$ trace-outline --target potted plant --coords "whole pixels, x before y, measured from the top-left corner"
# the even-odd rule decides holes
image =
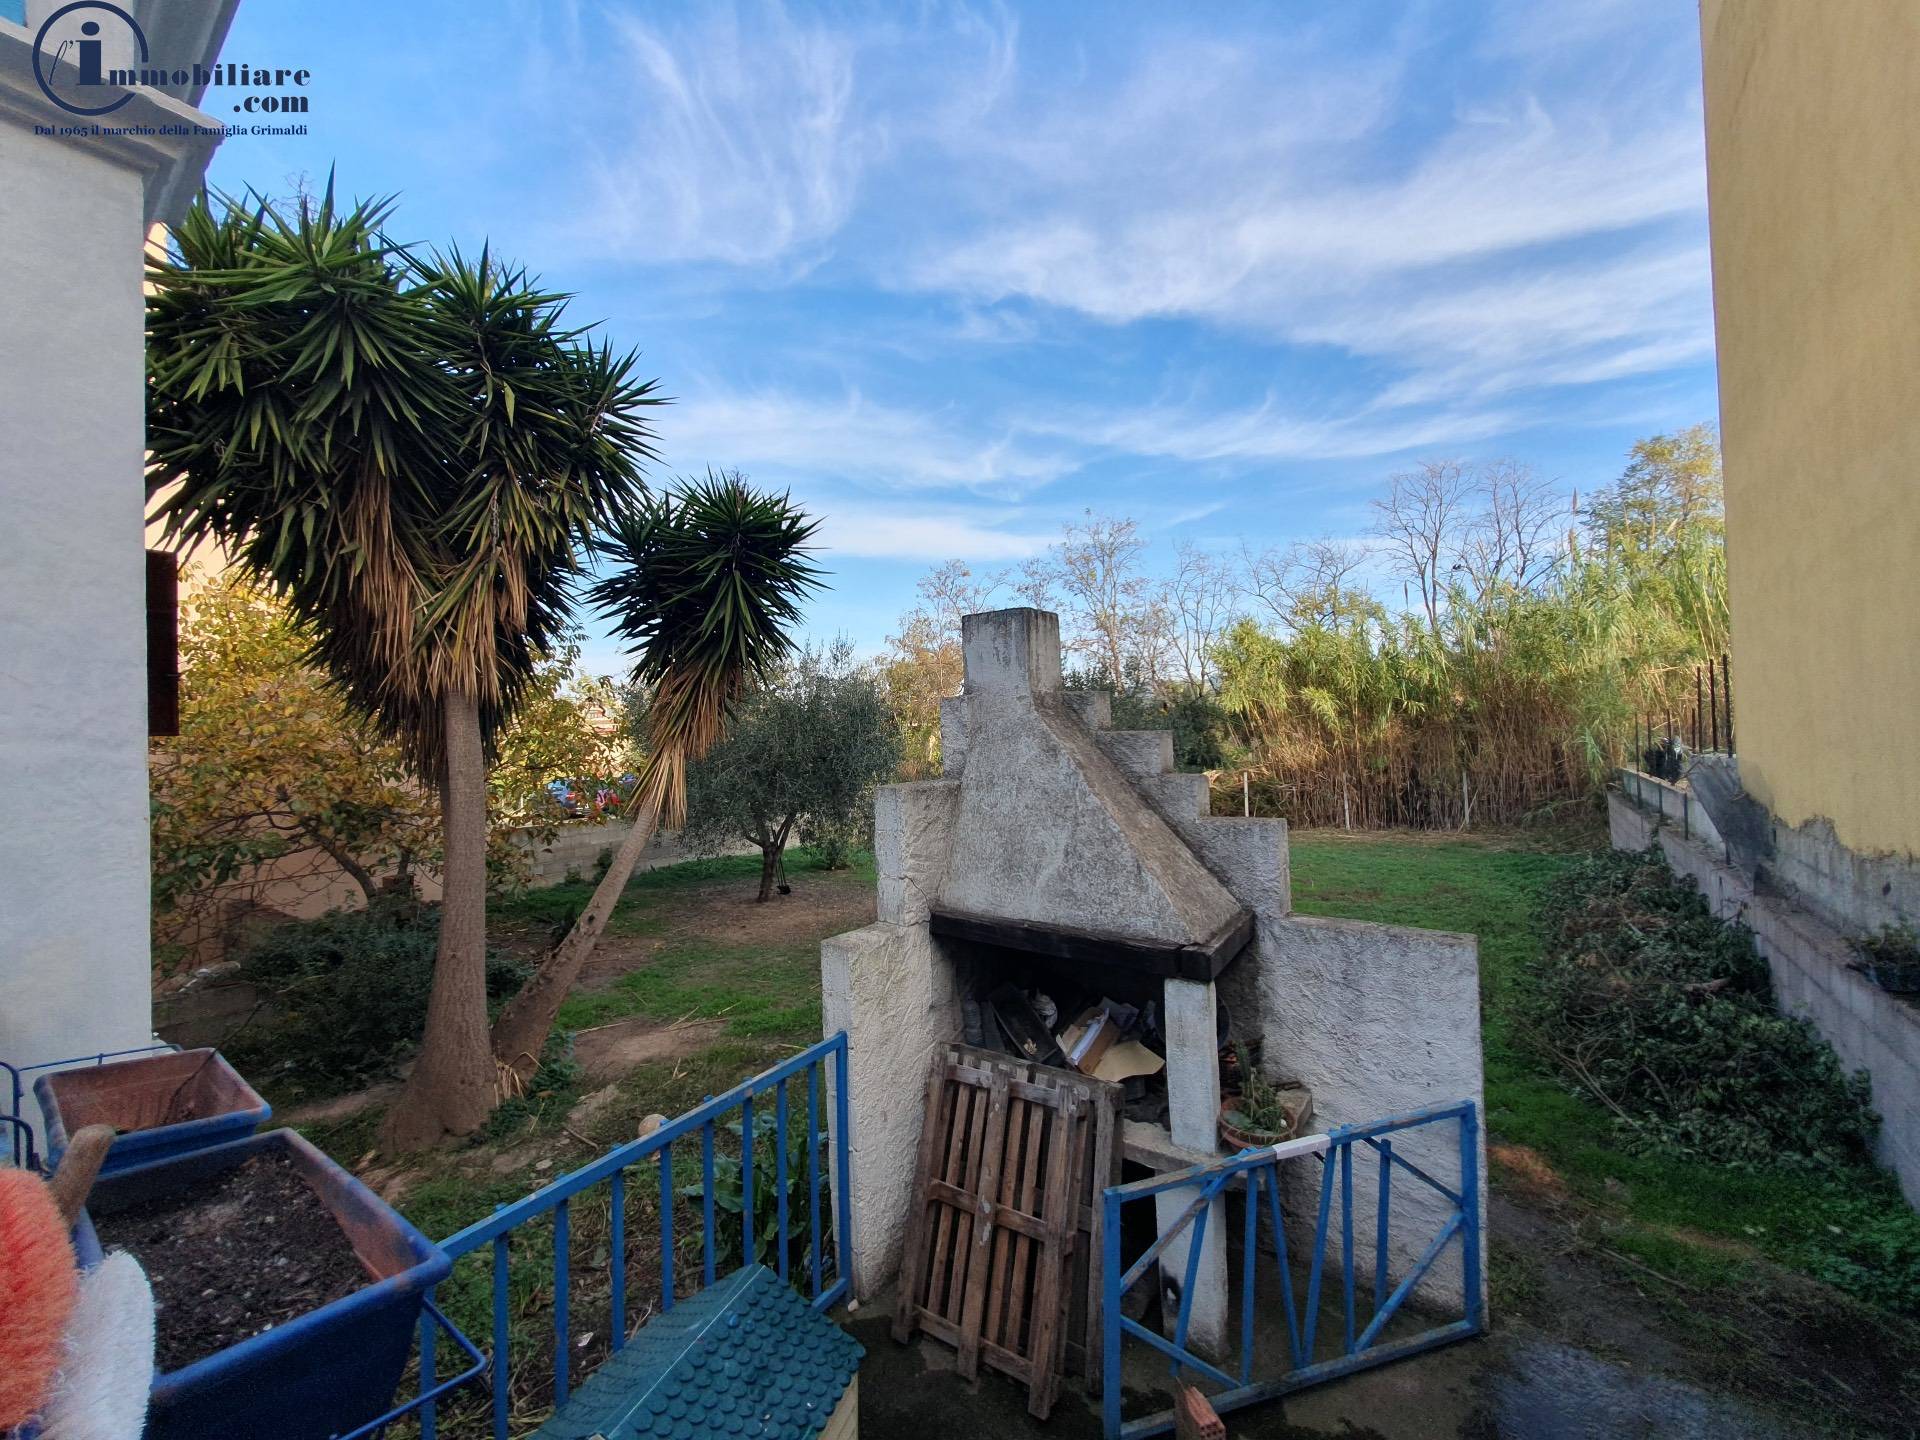
[[[100,1171],[104,1176],[250,1135],[272,1114],[269,1106],[215,1049],[206,1048],[146,1055],[127,1060],[60,1071],[39,1078],[33,1087],[45,1120],[48,1165],[57,1165],[71,1135],[89,1125],[106,1124],[118,1133]]]
[[[1897,994],[1920,993],[1920,936],[1911,925],[1902,923],[1885,927],[1859,943],[1864,959],[1858,967],[1883,990]]]
[[[144,1440],[327,1440],[383,1415],[405,1370],[423,1301],[451,1269],[449,1257],[355,1178],[296,1133],[283,1128],[100,1177],[90,1194],[75,1243],[82,1265],[96,1264],[106,1247],[127,1249],[143,1264],[159,1304],[156,1370]]]
[[[1247,1052],[1236,1044],[1235,1051],[1240,1087],[1239,1093],[1224,1097],[1218,1119],[1219,1136],[1226,1147],[1237,1150],[1270,1146],[1298,1135],[1311,1115],[1311,1100],[1305,1088],[1291,1081],[1276,1085],[1267,1079]]]

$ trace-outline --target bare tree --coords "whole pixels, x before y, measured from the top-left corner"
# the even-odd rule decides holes
[[[1166,622],[1155,586],[1140,566],[1147,545],[1133,519],[1098,515],[1089,508],[1080,521],[1065,525],[1062,539],[1044,557],[1027,563],[1017,590],[1034,605],[1049,609],[1057,592],[1073,625],[1068,648],[1091,658],[1115,684],[1156,677]]]
[[[1182,541],[1176,548],[1175,572],[1162,589],[1161,609],[1166,620],[1164,646],[1171,667],[1177,667],[1178,677],[1190,686],[1203,687],[1212,684],[1210,651],[1232,618],[1237,586],[1230,568],[1222,558]]]
[[[1335,627],[1351,611],[1354,595],[1363,589],[1352,578],[1368,558],[1368,548],[1360,542],[1328,536],[1306,542],[1300,548],[1302,553],[1300,586],[1296,598],[1296,610],[1303,622]]]
[[[1301,546],[1297,541],[1282,547],[1268,547],[1257,552],[1243,542],[1241,552],[1241,570],[1238,592],[1245,598],[1263,605],[1281,625],[1291,630],[1297,623],[1295,604],[1299,586]]]
[[[1438,635],[1440,609],[1452,568],[1458,562],[1470,518],[1469,507],[1474,480],[1468,467],[1458,460],[1430,460],[1391,477],[1389,497],[1371,502],[1375,511],[1374,531],[1395,561],[1401,576],[1418,587],[1431,630]]]
[[[1466,573],[1477,597],[1483,600],[1499,589],[1529,590],[1543,580],[1554,561],[1564,503],[1553,482],[1538,476],[1531,466],[1517,460],[1501,459],[1485,463],[1473,473],[1480,510],[1467,524],[1456,564]]]
[[[951,560],[922,577],[916,586],[921,603],[901,617],[897,633],[888,637],[889,654],[880,666],[891,703],[916,763],[930,766],[938,757],[941,698],[959,693],[964,671],[960,642],[962,616],[987,609],[1011,577],[1005,570],[977,575],[964,561]]]
[[[1359,588],[1351,579],[1368,558],[1367,546],[1354,540],[1325,536],[1313,540],[1292,542],[1282,548],[1257,552],[1244,548],[1241,593],[1264,604],[1284,627],[1294,631],[1305,625],[1335,625],[1348,610],[1353,593]]]
[[[997,593],[1008,584],[1010,572],[1006,570],[976,574],[963,560],[948,561],[922,578],[915,586],[922,601],[915,614],[924,612],[941,636],[959,639],[962,616],[986,610]]]

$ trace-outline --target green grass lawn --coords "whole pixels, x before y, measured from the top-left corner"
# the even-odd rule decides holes
[[[1480,939],[1488,1129],[1493,1140],[1530,1147],[1545,1158],[1577,1197],[1618,1220],[1606,1236],[1608,1246],[1690,1286],[1747,1284],[1750,1252],[1757,1252],[1854,1294],[1910,1314],[1920,1311],[1920,1222],[1882,1172],[1821,1173],[1782,1168],[1758,1173],[1629,1150],[1605,1109],[1575,1093],[1523,1045],[1513,1025],[1514,1001],[1539,942],[1530,914],[1539,886],[1567,862],[1561,854],[1506,848],[1499,839],[1447,841],[1423,838],[1317,836],[1296,836],[1291,847],[1295,908],[1310,913],[1476,933]]]

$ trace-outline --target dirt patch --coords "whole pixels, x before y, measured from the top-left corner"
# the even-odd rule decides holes
[[[1536,1205],[1554,1205],[1565,1201],[1570,1195],[1564,1180],[1545,1158],[1529,1147],[1515,1144],[1493,1143],[1488,1146],[1489,1157],[1503,1172],[1501,1178],[1506,1190],[1515,1197]]]
[[[695,932],[716,942],[735,945],[790,944],[797,935],[825,935],[871,923],[877,911],[874,887],[858,881],[851,871],[829,875],[811,872],[796,879],[791,895],[776,894],[763,904],[754,900],[758,881],[702,887],[676,906],[676,928]]]
[[[96,1218],[101,1244],[130,1251],[148,1274],[157,1303],[157,1369],[168,1373],[345,1296],[370,1282],[366,1273],[332,1214],[285,1155],[258,1155],[224,1174],[212,1185]]]
[[[668,1024],[646,1017],[634,1017],[576,1033],[575,1058],[588,1080],[615,1080],[644,1064],[684,1058],[699,1053],[713,1043],[725,1029],[725,1020],[692,1020]]]
[[[1920,1411],[1920,1328],[1776,1266],[1733,1242],[1698,1236],[1711,1251],[1746,1261],[1744,1284],[1705,1288],[1660,1275],[1613,1247],[1605,1218],[1572,1199],[1558,1206],[1519,1192],[1515,1167],[1504,1162],[1489,1209],[1495,1250],[1526,1269],[1524,1292],[1494,1323],[1523,1343],[1507,1369],[1521,1387],[1506,1398],[1515,1402],[1564,1389],[1567,1403],[1601,1384],[1591,1362],[1603,1362],[1621,1396],[1642,1395],[1634,1404],[1662,1402],[1667,1426],[1618,1432],[1707,1436],[1837,1433],[1912,1436],[1920,1433],[1909,1418]],[[1715,1423],[1682,1419],[1704,1401],[1714,1396]],[[1516,1420],[1485,1432],[1504,1436],[1543,1434]],[[1754,1419],[1740,1429],[1738,1405],[1769,1413],[1779,1425]],[[1575,1364],[1547,1353],[1566,1346],[1587,1358]],[[1562,1367],[1579,1371],[1578,1381],[1552,1379]],[[1538,1365],[1527,1347],[1536,1341],[1547,1347]],[[1649,1387],[1625,1376],[1665,1376]],[[1696,1237],[1676,1227],[1666,1232],[1689,1240]]]
[[[795,879],[793,893],[756,903],[757,879],[717,881],[674,894],[650,913],[667,921],[665,930],[641,936],[604,935],[584,968],[576,989],[591,989],[606,985],[680,940],[693,939],[719,945],[785,947],[802,937],[831,935],[871,924],[877,912],[874,888],[851,872],[808,872]]]
[[[1586,1234],[1591,1222],[1576,1209],[1566,1214],[1528,1204],[1513,1195],[1496,1191],[1488,1205],[1494,1245],[1526,1268],[1530,1291],[1517,1314],[1496,1316],[1496,1323],[1530,1322],[1552,1340],[1648,1371],[1687,1370],[1685,1349],[1671,1340],[1662,1321],[1662,1304],[1684,1293],[1664,1291],[1660,1283],[1642,1272],[1612,1267],[1593,1254]]]
[[[1753,1269],[1757,1282],[1744,1293],[1690,1297],[1680,1319],[1700,1341],[1702,1367],[1714,1383],[1801,1416],[1822,1416],[1838,1431],[1913,1438],[1920,1428],[1920,1326],[1856,1302],[1832,1289],[1759,1261]]]
[[[274,1124],[294,1127],[338,1124],[374,1108],[387,1105],[399,1097],[402,1087],[400,1081],[386,1082],[325,1100],[299,1105],[284,1111],[275,1111]]]

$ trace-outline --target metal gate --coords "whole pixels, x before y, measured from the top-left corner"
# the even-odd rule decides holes
[[[1123,1344],[1137,1340],[1168,1358],[1174,1381],[1199,1383],[1222,1414],[1480,1333],[1484,1328],[1481,1263],[1479,1134],[1476,1105],[1463,1101],[1306,1137],[1104,1191],[1103,1420],[1107,1440],[1132,1440],[1173,1430],[1172,1410],[1129,1420],[1122,1416]],[[1215,1199],[1234,1193],[1244,1201],[1238,1293],[1237,1358],[1207,1359],[1189,1344],[1201,1259]],[[1126,1292],[1159,1267],[1170,1246],[1184,1249],[1186,1260],[1170,1337],[1122,1314]],[[1321,1165],[1310,1253],[1296,1271],[1289,1258],[1284,1166],[1316,1161]],[[1177,1192],[1189,1196],[1182,1213],[1122,1272],[1125,1206]],[[1438,1224],[1414,1260],[1398,1263],[1393,1225],[1396,1171],[1402,1185],[1416,1185]],[[1459,1315],[1420,1328],[1405,1303],[1434,1278],[1434,1267],[1456,1241],[1460,1248],[1460,1289],[1449,1308]],[[1360,1295],[1353,1172],[1358,1149],[1373,1172],[1370,1298]],[[1285,1324],[1278,1363],[1256,1366],[1256,1319]],[[1437,1144],[1458,1161],[1458,1186],[1447,1184],[1405,1154],[1409,1147],[1432,1165]],[[1326,1294],[1330,1244],[1338,1227],[1337,1297]],[[1269,1269],[1264,1305],[1281,1307],[1279,1317],[1262,1308],[1261,1270]],[[1296,1195],[1313,1194],[1310,1177],[1294,1176]],[[1339,1326],[1337,1336],[1321,1325],[1323,1308]],[[1273,1249],[1271,1269],[1262,1253],[1262,1234]],[[1296,1237],[1305,1238],[1304,1214],[1296,1224]]]

